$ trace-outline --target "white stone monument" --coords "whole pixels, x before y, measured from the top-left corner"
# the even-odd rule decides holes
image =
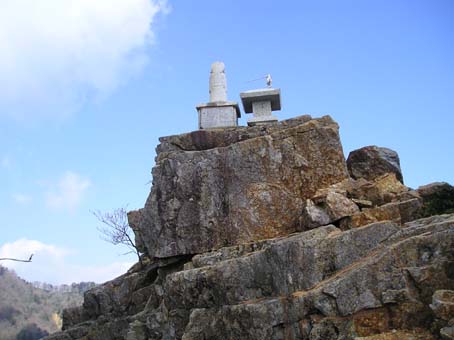
[[[277,117],[272,115],[272,111],[276,111],[281,110],[281,104],[280,89],[269,88],[266,88],[243,92],[240,95],[245,113],[253,113],[253,117],[248,120],[248,125],[250,126],[266,124],[276,122],[278,121]],[[267,82],[268,86],[271,86],[271,76],[267,75]]]
[[[199,129],[222,128],[238,126],[238,119],[241,115],[238,103],[227,101],[227,88],[224,62],[216,62],[211,65],[211,69],[209,83],[210,102],[197,105],[196,108],[198,112],[199,122]]]

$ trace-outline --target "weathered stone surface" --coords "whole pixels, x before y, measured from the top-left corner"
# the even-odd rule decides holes
[[[436,316],[437,317],[443,320],[448,321],[454,318],[454,291],[450,290],[439,290],[434,293],[432,299],[432,303],[430,307],[432,308]]]
[[[445,327],[440,330],[440,334],[442,339],[445,340],[453,340],[454,338],[454,326],[449,326],[451,327]]]
[[[143,252],[143,265],[135,264],[125,275],[86,292],[83,306],[63,313],[65,331],[47,337],[52,340],[202,340],[355,340],[429,340],[452,339],[454,320],[452,309],[454,285],[454,215],[437,215],[421,219],[422,214],[447,212],[443,204],[451,188],[438,184],[411,190],[397,180],[395,173],[382,174],[372,180],[348,178],[335,124],[328,116],[317,120],[304,116],[271,126],[198,132],[162,138],[158,151],[152,191],[145,208],[127,215]],[[435,202],[436,209],[423,210]]]
[[[144,240],[142,238],[139,228],[142,216],[142,212],[143,208],[138,210],[130,211],[127,213],[128,223],[131,229],[134,231],[135,239],[134,241],[136,246],[140,253],[145,253],[146,251],[144,244]]]
[[[399,329],[403,335],[405,329],[429,329],[433,319],[429,306],[431,294],[440,286],[453,286],[454,278],[449,267],[453,265],[454,257],[451,247],[454,243],[452,236],[454,229],[454,215],[442,222],[438,220],[426,220],[410,225],[390,236],[383,244],[379,251],[372,250],[358,260],[352,258],[350,264],[334,272],[325,279],[307,289],[275,297],[250,299],[251,295],[242,296],[226,295],[234,298],[228,305],[216,307],[215,299],[224,297],[211,290],[212,295],[187,289],[186,294],[193,296],[193,303],[196,307],[191,314],[183,339],[214,339],[217,334],[222,334],[224,339],[283,339],[285,334],[288,339],[351,339],[353,328],[359,337],[371,336],[378,333],[392,333],[392,329]],[[380,309],[386,304],[381,300],[385,292],[407,290],[394,302],[389,302],[388,309]],[[423,279],[416,276],[417,268],[432,268],[434,275],[425,274]],[[406,336],[432,336],[427,332],[407,332]],[[378,231],[381,226],[369,227],[368,235],[372,235],[371,230]],[[227,272],[227,277],[239,275],[235,272]],[[234,302],[238,298],[246,300],[238,304]],[[199,268],[207,273],[208,268]],[[243,267],[244,271],[248,273],[247,267]],[[179,277],[185,273],[176,273]],[[347,233],[353,235],[354,230]],[[252,286],[247,285],[236,288]]]
[[[62,314],[63,323],[62,325],[62,329],[64,330],[86,321],[88,318],[88,316],[84,315],[84,311],[82,307],[75,307],[73,308],[69,308],[64,310]]]
[[[328,192],[325,199],[322,202],[326,207],[328,213],[332,220],[332,221],[336,221],[344,217],[352,215],[360,211],[358,207],[353,201],[338,193],[334,192]]]
[[[350,264],[355,259],[377,247],[381,241],[389,237],[399,229],[392,222],[343,233],[333,226],[327,226],[304,233],[300,233],[273,243],[261,250],[254,252],[242,257],[220,262],[209,268],[203,267],[188,271],[183,271],[169,277],[166,283],[166,289],[169,293],[169,305],[191,306],[199,308],[211,307],[216,304],[216,300],[212,300],[213,295],[220,298],[228,304],[234,304],[247,300],[279,295],[310,288],[334,272]],[[358,240],[365,241],[359,246],[344,250],[343,245],[350,243],[359,244]],[[374,228],[377,232],[372,235],[367,236],[370,232],[370,228]],[[185,294],[189,290],[192,294]]]
[[[356,337],[355,340],[434,340],[433,335],[426,331],[421,329],[411,331],[394,331],[381,334],[364,337]]]
[[[394,173],[390,173],[378,177],[373,180],[369,181],[362,178],[355,180],[350,178],[334,184],[326,188],[317,190],[316,194],[311,198],[316,202],[323,201],[328,192],[335,192],[345,196],[353,200],[367,201],[366,205],[378,206],[395,201],[402,201],[417,198],[421,198],[417,192],[411,190],[398,181]]]
[[[159,285],[167,274],[176,271],[181,270],[187,259],[183,257],[175,257],[162,261],[156,261],[149,263],[142,268],[138,265],[135,271],[131,271],[111,281],[107,282],[88,291],[84,295],[84,302],[82,307],[76,310],[71,310],[66,315],[69,320],[63,320],[71,326],[82,321],[93,320],[102,315],[109,315],[116,316],[137,314],[144,309],[147,303],[152,303],[154,298],[156,304],[159,297]]]
[[[400,162],[398,154],[394,151],[388,148],[373,146],[368,146],[355,150],[350,153],[347,160],[347,164],[349,172],[352,178],[356,179],[363,178],[367,180],[372,180],[387,173],[394,173],[399,181],[403,183],[403,178],[400,166]]]
[[[129,330],[126,337],[126,340],[146,340],[148,339],[147,332],[148,334],[147,329],[145,324],[137,320],[130,324]]]
[[[308,199],[305,204],[301,218],[301,223],[302,229],[311,229],[326,225],[332,222],[331,218],[326,210],[323,206],[316,205],[312,200]]]
[[[370,208],[366,208],[351,217],[351,222],[350,224],[352,228],[360,227],[361,226],[380,221],[386,221],[390,220],[400,224],[401,220],[398,203],[389,203],[378,207]]]
[[[89,320],[50,338],[54,340],[79,339],[142,339],[219,339],[287,339],[352,339],[356,337],[389,336],[395,328],[402,336],[438,334],[440,329],[449,325],[439,325],[431,308],[432,298],[436,290],[454,289],[454,215],[445,215],[414,221],[401,227],[391,222],[377,223],[343,232],[331,225],[285,237],[226,248],[193,257],[192,269],[182,270],[187,258],[173,264],[169,261],[161,267],[149,267],[106,284],[87,293],[84,307],[90,316]],[[141,298],[145,303],[141,310],[131,303],[134,294],[144,289],[144,284],[154,288]],[[433,333],[405,331],[417,329],[434,329]]]
[[[347,193],[348,197],[367,200],[371,202],[375,205],[382,205],[400,199],[400,197],[409,191],[409,188],[400,183],[394,174],[390,173],[378,177],[373,180],[369,181],[362,179],[355,181],[345,181],[343,184]]]
[[[420,199],[415,198],[407,201],[399,202],[394,202],[372,208],[364,208],[362,211],[351,216],[350,224],[353,228],[362,226],[370,223],[390,220],[395,222],[401,224],[417,219],[420,215],[420,211],[422,207],[422,204]]]
[[[348,179],[317,191],[312,198],[307,200],[303,208],[301,220],[301,229],[306,230],[329,224],[334,223],[343,230],[362,226],[376,222],[389,220],[401,224],[420,218],[423,214],[422,197],[416,192],[411,190],[399,182],[394,173],[381,176],[372,181]]]
[[[310,229],[338,221],[343,218],[359,213],[359,208],[354,202],[343,195],[333,190],[325,191],[326,194],[322,196],[321,194],[318,195],[311,200],[307,200],[303,210],[301,225],[303,230]]]
[[[422,197],[424,203],[424,207],[423,216],[429,216],[439,214],[454,213],[454,187],[444,182],[436,182],[428,185],[422,186],[417,189],[418,194]]]
[[[304,201],[320,189],[347,178],[347,171],[339,138],[337,125],[329,116],[310,120],[305,116],[267,127],[243,128],[215,131],[205,134],[200,131],[184,135],[163,138],[158,148],[157,163],[153,171],[153,188],[143,210],[139,229],[148,253],[151,257],[167,257],[184,254],[195,254],[229,245],[286,235],[298,230],[300,216]]]
[[[371,201],[362,199],[358,199],[352,198],[352,200],[360,209],[365,208],[370,208],[374,205],[373,204]]]

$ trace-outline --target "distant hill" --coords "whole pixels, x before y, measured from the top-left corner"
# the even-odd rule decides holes
[[[61,312],[65,308],[81,305],[83,301],[83,293],[94,286],[94,283],[84,283],[68,285],[55,286],[48,284],[36,282],[32,284],[20,278],[12,271],[0,266],[0,340],[36,339],[40,336],[60,330],[61,326]]]

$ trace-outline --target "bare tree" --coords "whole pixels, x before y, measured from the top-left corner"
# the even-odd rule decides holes
[[[0,258],[0,261],[13,261],[20,262],[24,262],[28,263],[33,261],[32,260],[34,254],[31,254],[28,260],[19,259],[13,258]]]
[[[130,250],[125,254],[134,253],[136,254],[141,265],[143,264],[139,251],[134,241],[133,230],[129,225],[128,221],[126,208],[119,208],[109,212],[102,213],[98,210],[92,212],[97,219],[104,224],[102,227],[97,227],[98,231],[102,234],[101,238],[107,242],[116,245],[123,245],[125,246]]]

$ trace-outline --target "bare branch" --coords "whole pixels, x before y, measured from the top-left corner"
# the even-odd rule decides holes
[[[31,254],[28,260],[25,260],[13,258],[0,258],[0,261],[8,261],[23,262],[28,263],[32,262],[32,260],[33,254]]]
[[[93,215],[101,222],[103,223],[103,226],[97,228],[100,233],[103,240],[114,245],[122,245],[127,247],[130,251],[125,254],[128,254],[132,252],[137,255],[140,263],[142,263],[140,253],[134,241],[131,232],[134,230],[129,226],[126,208],[118,208],[111,212],[92,211]]]

